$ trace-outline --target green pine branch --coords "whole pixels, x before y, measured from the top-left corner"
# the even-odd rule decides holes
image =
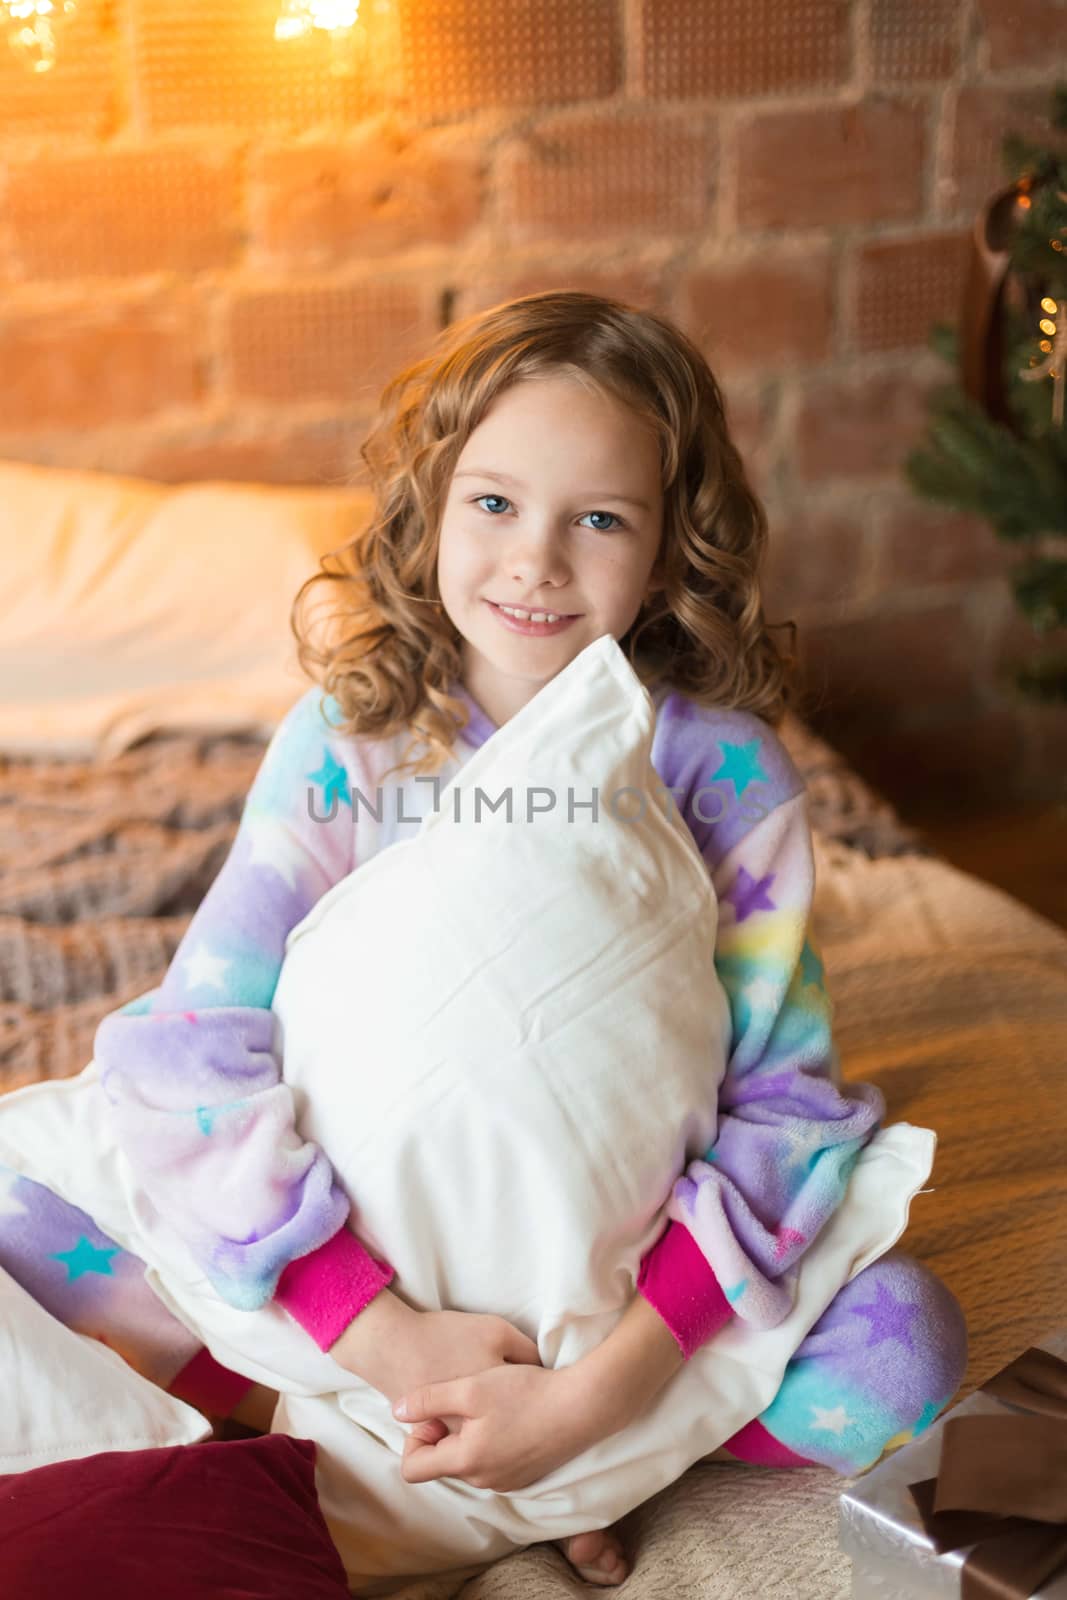
[[[1002,314],[1003,383],[1012,426],[996,421],[964,391],[958,378],[930,395],[926,436],[904,461],[905,473],[918,494],[977,515],[990,523],[998,538],[1030,548],[1009,574],[1015,602],[1040,637],[1067,626],[1067,547],[1061,555],[1054,548],[1067,533],[1067,428],[1052,420],[1052,377],[1032,380],[1022,376],[1041,360],[1039,318],[1050,314],[1036,305],[1039,294],[1067,301],[1067,150],[1055,150],[1009,133],[1001,148],[1011,178],[1029,177],[1029,206],[1021,211],[1010,242],[1009,261],[1018,281],[1030,284],[1025,313],[1006,309]],[[1025,694],[1043,700],[1067,702],[1067,655],[1044,648],[1029,662],[1013,671],[1014,682]],[[960,357],[958,331],[944,322],[931,328],[929,345],[958,375]],[[1067,132],[1067,82],[1054,88],[1051,119],[1054,128]]]
[[[929,403],[930,419],[924,443],[908,454],[904,464],[907,475],[919,494],[980,515],[1006,540],[1022,540],[1050,533],[1067,533],[1067,440],[1060,429],[1060,439],[1022,438],[992,419],[956,385],[936,391]]]
[[[1019,563],[1011,571],[1012,588],[1020,606],[1038,632],[1046,632],[1055,627],[1067,625],[1067,560],[1058,557],[1042,555]]]

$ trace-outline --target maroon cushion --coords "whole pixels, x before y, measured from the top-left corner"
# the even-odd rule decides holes
[[[6,1596],[76,1595],[79,1600],[232,1600],[349,1600],[344,1570],[318,1504],[314,1473],[316,1446],[312,1441],[276,1434],[251,1439],[99,1454],[0,1477],[0,1593]]]

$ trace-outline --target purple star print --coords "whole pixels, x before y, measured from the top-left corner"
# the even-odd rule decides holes
[[[914,1350],[909,1328],[919,1308],[917,1304],[898,1300],[882,1281],[876,1286],[876,1297],[874,1302],[852,1308],[855,1314],[870,1318],[870,1334],[866,1342],[867,1347],[878,1345],[890,1338],[897,1338],[910,1349]]]
[[[776,905],[767,891],[777,874],[771,873],[756,881],[742,864],[738,869],[737,881],[732,888],[723,898],[734,905],[738,922],[742,922],[755,911],[763,909],[768,910],[776,909]]]
[[[698,1188],[697,1183],[686,1175],[677,1182],[676,1190],[679,1200],[689,1215],[693,1216]]]

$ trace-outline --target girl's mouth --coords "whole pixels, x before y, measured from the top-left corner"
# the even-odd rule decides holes
[[[578,619],[578,615],[562,616],[556,622],[534,622],[510,615],[494,602],[487,600],[487,604],[501,622],[512,631],[531,636],[546,636],[560,633]]]

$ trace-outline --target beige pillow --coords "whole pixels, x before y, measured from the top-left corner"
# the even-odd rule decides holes
[[[129,1451],[201,1442],[212,1434],[207,1418],[137,1373],[121,1356],[96,1339],[75,1333],[34,1300],[4,1269],[0,1268],[0,1368],[4,1375],[4,1403],[0,1411],[0,1474],[12,1474],[105,1451]]]
[[[309,682],[298,666],[288,613],[300,583],[316,570],[318,555],[343,543],[370,519],[371,497],[364,488],[279,488],[255,484],[196,483],[170,487],[132,478],[0,461],[0,751],[108,758],[152,731],[251,731],[267,738]]]

